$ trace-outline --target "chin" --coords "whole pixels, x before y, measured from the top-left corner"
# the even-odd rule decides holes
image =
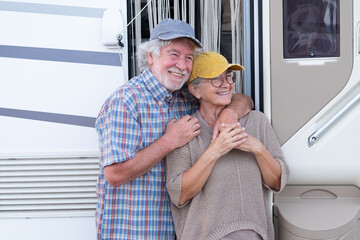
[[[230,104],[231,103],[231,99],[227,100],[223,101],[223,102],[225,106]]]
[[[173,83],[168,84],[169,88],[173,89],[171,90],[173,91],[181,89],[185,82],[186,81],[173,81]]]
[[[217,101],[215,105],[222,106],[224,107],[230,104],[232,102],[230,101]]]
[[[182,85],[183,87],[184,82],[182,81],[175,81],[170,79],[166,79],[168,80],[162,82],[162,84],[167,90],[171,92],[181,89]]]

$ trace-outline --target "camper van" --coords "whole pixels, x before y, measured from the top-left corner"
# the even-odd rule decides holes
[[[33,0],[0,1],[0,239],[9,240],[95,240],[96,185],[99,169],[99,152],[97,135],[94,126],[97,115],[104,101],[114,90],[139,73],[136,61],[136,46],[147,40],[152,29],[158,22],[167,17],[184,20],[194,27],[197,37],[203,43],[205,50],[221,52],[230,61],[245,65],[245,70],[236,81],[236,90],[252,97],[256,109],[265,113],[274,128],[291,171],[288,184],[283,191],[270,197],[277,240],[339,239],[344,240],[360,240],[360,0],[222,0],[109,0],[105,1]]]

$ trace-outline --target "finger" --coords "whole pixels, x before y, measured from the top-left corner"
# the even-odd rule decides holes
[[[219,134],[219,130],[217,127],[213,129],[212,139],[211,142],[215,141],[217,138]]]
[[[195,136],[199,135],[200,133],[200,129],[198,129],[193,132]]]
[[[230,126],[234,127],[241,126],[239,122],[235,122],[237,123],[222,123],[221,125],[225,126],[226,127],[232,127]]]
[[[194,125],[198,123],[198,119],[196,118],[192,118],[188,120],[188,122],[189,124]]]
[[[192,126],[194,132],[195,131],[200,129],[200,124],[198,123],[196,123]]]
[[[173,119],[169,120],[168,124],[172,124],[176,122],[177,121],[174,117]]]
[[[187,115],[183,116],[183,117],[179,119],[179,121],[184,122],[188,122],[192,117],[188,115]]]
[[[229,125],[222,130],[221,129],[221,133],[223,131],[227,133],[237,134],[241,132],[240,124],[231,124]]]
[[[235,141],[239,141],[243,139],[247,140],[246,139],[248,138],[248,134],[246,133],[243,133],[236,135],[233,137],[235,140]]]
[[[236,147],[240,147],[242,145],[247,144],[245,143],[249,140],[247,138],[243,138],[239,140],[236,142]]]
[[[190,115],[186,115],[182,118],[186,121],[189,121],[193,119]]]

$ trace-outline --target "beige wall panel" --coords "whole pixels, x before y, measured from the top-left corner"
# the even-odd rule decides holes
[[[342,90],[348,81],[352,71],[353,63],[352,1],[341,1],[340,8],[340,57],[336,58],[308,59],[310,58],[298,59],[284,59],[283,54],[283,12],[282,0],[270,1],[271,39],[271,94],[272,124],[282,145]]]

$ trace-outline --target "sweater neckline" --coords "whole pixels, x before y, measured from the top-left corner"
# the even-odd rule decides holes
[[[201,133],[205,133],[207,135],[212,137],[213,129],[205,120],[201,115],[199,111],[197,111],[192,115],[195,117],[199,120],[201,131]]]

